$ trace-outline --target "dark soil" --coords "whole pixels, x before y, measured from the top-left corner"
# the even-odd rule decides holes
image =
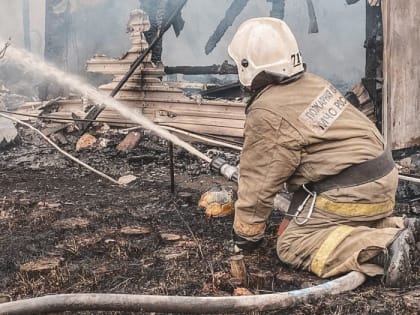
[[[83,293],[91,292],[170,295],[213,296],[231,295],[238,284],[230,278],[229,252],[226,247],[231,235],[232,217],[213,219],[206,218],[203,209],[198,208],[197,203],[202,193],[216,184],[228,186],[233,185],[208,170],[208,166],[180,149],[175,149],[176,187],[175,195],[170,192],[169,161],[167,143],[153,136],[146,136],[137,148],[128,154],[117,153],[115,147],[124,136],[110,131],[96,136],[109,140],[106,148],[95,147],[78,153],[74,152],[75,135],[65,134],[70,144],[63,146],[66,150],[97,169],[116,178],[130,173],[139,178],[124,188],[115,185],[66,159],[42,140],[21,129],[22,139],[19,145],[0,153],[0,295],[8,295],[15,300],[57,293]],[[412,286],[401,290],[385,289],[379,277],[370,279],[356,291],[289,309],[284,313],[291,314],[418,314],[419,310],[410,298],[420,287],[420,271],[417,263]],[[279,261],[275,252],[276,228],[280,219],[279,213],[274,211],[267,233],[267,241],[262,248],[245,256],[245,262],[250,274],[250,291],[255,295],[304,288],[325,282],[306,272],[293,271]],[[398,204],[399,214],[418,208],[418,203]],[[224,149],[224,156],[234,162],[238,156]],[[265,275],[265,281],[254,281],[257,273]],[[216,149],[198,145],[201,151]],[[44,268],[45,260],[54,266]],[[280,311],[265,314],[279,314]]]

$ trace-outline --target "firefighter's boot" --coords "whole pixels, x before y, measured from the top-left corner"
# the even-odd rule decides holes
[[[389,247],[377,256],[370,260],[371,262],[384,267],[384,282],[385,286],[395,288],[401,288],[408,285],[412,276],[412,261],[414,252],[415,242],[411,229],[406,229],[402,230]]]

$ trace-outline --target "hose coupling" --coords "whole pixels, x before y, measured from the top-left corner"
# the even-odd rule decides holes
[[[215,171],[222,175],[229,180],[233,181],[234,182],[238,182],[238,171],[237,167],[228,164],[228,162],[223,159],[219,157],[213,159],[210,164],[210,168]]]

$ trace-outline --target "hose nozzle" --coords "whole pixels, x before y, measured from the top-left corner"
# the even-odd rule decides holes
[[[214,159],[213,159],[210,164],[210,168],[215,171],[222,175],[229,180],[233,181],[234,182],[238,182],[238,168],[229,164],[223,159],[219,157],[218,157]]]

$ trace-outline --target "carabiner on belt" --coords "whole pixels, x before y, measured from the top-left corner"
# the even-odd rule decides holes
[[[311,217],[315,204],[317,196],[317,194],[315,191],[313,192],[308,189],[305,185],[302,185],[302,187],[308,194],[302,203],[298,208],[296,214],[294,218],[294,222],[298,225],[303,225],[307,223]],[[308,213],[305,218],[301,221],[298,220],[298,217],[303,210],[310,197],[312,197],[312,200]]]

